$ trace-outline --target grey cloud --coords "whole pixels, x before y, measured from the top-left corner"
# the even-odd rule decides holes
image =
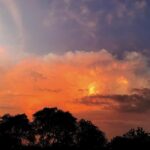
[[[121,95],[117,94],[111,95],[100,95],[88,96],[83,98],[78,101],[81,103],[87,105],[98,105],[103,106],[109,109],[113,109],[118,111],[121,112],[132,112],[141,113],[146,112],[150,110],[150,89],[145,88],[143,89],[133,89],[133,92],[135,93],[128,95],[129,94]]]

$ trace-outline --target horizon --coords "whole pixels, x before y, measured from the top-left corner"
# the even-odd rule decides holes
[[[142,127],[146,130],[150,130],[150,120],[148,117],[150,113],[150,32],[149,28],[150,24],[150,12],[149,8],[150,4],[150,0],[128,0],[124,1],[114,0],[110,1],[102,0],[45,0],[46,1],[36,0],[29,1],[23,0],[1,0],[0,3],[0,93],[0,115],[7,113],[13,114],[24,113],[28,115],[30,119],[32,114],[38,110],[45,107],[56,107],[72,113],[75,117],[90,120],[101,129],[107,133],[107,136],[112,137],[116,135],[121,134],[131,128]]]
[[[134,126],[127,129],[117,134],[112,135],[108,135],[107,132],[108,131],[102,130],[104,129],[100,127],[102,126],[98,126],[94,124],[95,123],[90,120],[83,118],[79,118],[76,116],[74,116],[71,112],[62,110],[56,107],[45,107],[43,108],[42,108],[38,110],[35,112],[34,113],[33,111],[32,118],[25,113],[21,112],[18,114],[13,114],[5,113],[0,116],[0,118],[3,120],[1,117],[4,117],[6,115],[7,117],[7,115],[13,118],[15,118],[15,117],[24,115],[28,117],[26,118],[30,121],[28,122],[32,124],[33,121],[34,123],[35,116],[34,118],[34,114],[36,114],[36,113],[44,110],[45,109],[56,109],[62,111],[64,113],[68,113],[72,115],[73,115],[74,119],[75,118],[77,123],[78,123],[82,120],[92,123],[92,125],[96,127],[97,129],[98,127],[98,130],[103,132],[105,137],[109,143],[110,142],[115,138],[119,136],[119,137],[123,136],[131,130],[135,130],[135,131],[139,129],[141,129],[146,133],[149,135],[150,134],[149,130],[145,130],[143,127],[139,126]]]

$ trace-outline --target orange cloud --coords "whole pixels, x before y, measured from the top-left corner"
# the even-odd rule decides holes
[[[2,89],[0,93],[0,103],[2,107],[7,106],[15,107],[15,110],[26,112],[29,114],[38,109],[45,106],[57,106],[61,108],[66,109],[73,112],[77,112],[89,110],[96,110],[100,109],[99,106],[92,107],[81,104],[75,104],[74,99],[83,97],[88,95],[101,94],[124,94],[129,92],[133,88],[140,87],[138,88],[148,87],[147,81],[149,73],[148,72],[143,75],[140,68],[146,69],[147,67],[145,57],[135,52],[126,55],[124,59],[120,60],[116,58],[112,54],[105,50],[101,50],[97,52],[86,52],[82,51],[72,52],[68,52],[63,55],[50,54],[46,55],[47,56],[27,58],[20,61],[16,64],[10,67],[4,74],[0,73],[1,77],[2,83],[0,87]],[[10,110],[3,110],[2,108],[1,113]],[[136,73],[138,71],[139,75]]]

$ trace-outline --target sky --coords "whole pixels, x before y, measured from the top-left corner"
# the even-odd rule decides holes
[[[32,119],[32,114],[36,111],[45,107],[57,107],[66,111],[69,111],[78,118],[84,118],[90,120],[107,133],[108,138],[125,132],[130,128],[141,126],[150,131],[150,120],[148,116],[150,115],[150,74],[150,29],[149,31],[150,23],[150,0],[54,0],[0,0],[0,115],[7,113],[15,114],[24,112],[28,114],[29,118]]]

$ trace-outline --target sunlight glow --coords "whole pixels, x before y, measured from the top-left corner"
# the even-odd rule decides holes
[[[88,88],[88,95],[95,95],[97,92],[96,85],[94,84],[90,84]]]
[[[128,81],[125,77],[121,76],[118,80],[118,82],[119,84],[128,85]]]

